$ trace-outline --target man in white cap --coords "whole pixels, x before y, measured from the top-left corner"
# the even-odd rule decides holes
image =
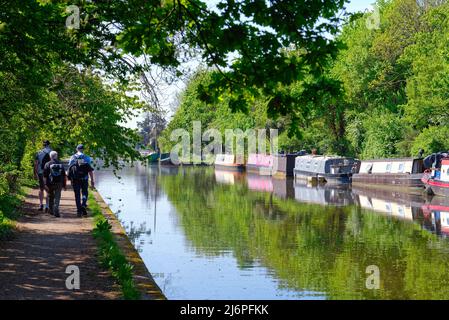
[[[44,208],[43,206],[43,202],[45,187],[43,176],[43,172],[45,164],[51,159],[49,155],[52,150],[50,146],[50,142],[46,139],[43,143],[43,149],[36,153],[34,164],[34,173],[35,177],[39,182],[39,199],[40,205],[38,210],[42,212]],[[45,210],[47,213],[49,206],[49,198],[47,192],[46,199],[46,203]]]

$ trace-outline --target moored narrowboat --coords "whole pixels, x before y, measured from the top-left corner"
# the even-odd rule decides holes
[[[156,152],[152,153],[151,153],[147,155],[147,159],[148,163],[156,163],[158,162],[160,157],[160,153]]]
[[[274,158],[272,155],[256,154],[250,154],[247,161],[246,170],[251,173],[255,173],[263,175],[272,175],[273,173]]]
[[[275,177],[281,177],[279,178],[289,177],[293,177],[294,173],[295,164],[295,160],[298,155],[296,154],[280,154],[274,156],[274,166],[275,172],[273,173]]]
[[[238,157],[234,155],[228,154],[217,154],[215,160],[214,164],[216,169],[221,170],[242,171],[244,171],[245,167],[242,160]]]
[[[172,162],[170,153],[162,153],[160,156],[159,160],[159,164],[165,166],[172,166],[176,165]]]
[[[426,171],[422,177],[422,181],[426,187],[427,192],[430,194],[436,194],[434,195],[449,197],[449,158],[445,158],[441,160],[441,166],[437,166],[433,168]]]
[[[294,172],[295,180],[301,179],[311,181],[311,182],[344,184],[350,183],[353,173],[357,172],[360,162],[352,158],[328,156],[307,155],[305,156],[300,156],[296,158]]]
[[[360,168],[357,173],[352,176],[352,184],[369,185],[389,185],[405,187],[422,187],[423,185],[421,180],[424,170],[423,159],[407,158],[401,159],[391,159],[369,160],[361,161]]]

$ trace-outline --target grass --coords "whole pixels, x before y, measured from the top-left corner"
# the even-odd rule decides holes
[[[101,208],[92,195],[89,195],[89,209],[94,218],[95,227],[93,231],[93,234],[97,241],[98,245],[100,264],[105,268],[110,270],[113,276],[120,285],[124,299],[131,300],[135,300],[140,299],[141,295],[134,282],[133,275],[133,267],[127,260],[121,251],[114,238],[114,236],[111,230],[112,227],[107,219],[103,216]]]
[[[12,238],[14,234],[15,225],[15,221],[19,218],[21,214],[19,209],[25,194],[27,193],[27,189],[23,187],[20,191],[14,194],[6,194],[0,197],[0,240],[8,240]]]

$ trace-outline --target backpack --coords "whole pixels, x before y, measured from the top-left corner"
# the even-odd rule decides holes
[[[43,153],[43,155],[40,161],[41,161],[40,163],[40,167],[42,171],[45,169],[45,164],[51,160],[50,157],[49,152],[43,151],[45,150],[44,148],[41,152],[41,156]]]
[[[49,183],[53,185],[58,183],[62,183],[63,181],[63,171],[64,169],[62,164],[51,164],[49,167]]]
[[[88,162],[85,159],[84,155],[79,155],[81,156],[75,156],[75,163],[70,166],[69,171],[68,178],[72,181],[77,181],[81,180],[86,179],[90,170],[90,166]]]

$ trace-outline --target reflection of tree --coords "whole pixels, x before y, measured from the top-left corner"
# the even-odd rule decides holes
[[[162,194],[161,189],[158,185],[158,169],[157,167],[141,165],[138,165],[135,167],[136,175],[135,177],[138,190],[143,192],[145,198],[148,203],[152,203],[156,201],[160,198]]]
[[[150,236],[152,232],[151,233],[151,228],[147,228],[146,222],[142,222],[137,227],[132,220],[129,224],[122,224],[124,227],[127,235],[130,240],[138,251],[141,252],[141,248],[145,243],[145,238],[142,238],[142,235],[146,235]]]
[[[268,194],[250,192],[242,185],[231,186],[213,184],[213,177],[206,177],[204,170],[192,170],[181,176],[160,176],[161,185],[176,208],[187,237],[201,254],[215,256],[231,249],[242,268],[256,260],[275,272],[281,281],[281,286],[295,290],[324,292],[332,299],[355,299],[378,298],[393,299],[404,298],[443,299],[449,297],[449,280],[445,274],[449,264],[449,258],[445,253],[449,246],[448,242],[424,230],[416,223],[398,220],[355,207],[325,207],[299,203],[293,200],[281,200]],[[367,290],[365,286],[366,276],[366,266],[377,265],[381,272],[381,291]],[[432,251],[428,249],[430,243],[438,243]]]

